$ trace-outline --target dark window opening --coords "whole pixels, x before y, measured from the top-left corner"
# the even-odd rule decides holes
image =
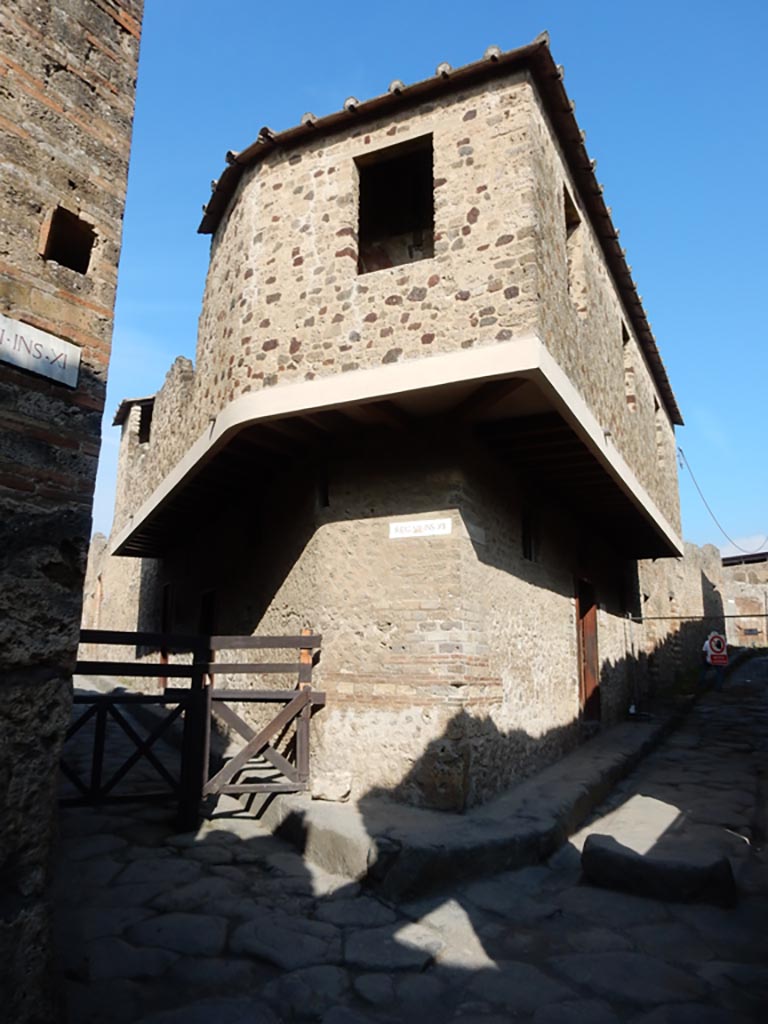
[[[209,636],[215,633],[216,613],[216,594],[215,590],[212,589],[201,592],[198,620],[198,633],[205,636]]]
[[[564,214],[567,240],[571,238],[574,232],[580,225],[581,219],[571,196],[565,187],[563,191],[564,205]]]
[[[328,475],[326,469],[322,469],[318,474],[316,481],[317,495],[317,499],[319,507],[324,508],[330,507],[330,496]]]
[[[173,601],[172,586],[169,582],[162,585],[161,597],[160,618],[160,633],[171,633],[173,626]]]
[[[359,177],[358,273],[364,273],[430,258],[434,255],[433,149],[430,135],[359,158],[357,162]]]
[[[73,213],[61,207],[56,207],[52,216],[42,255],[44,259],[55,262],[84,275],[88,270],[91,254],[95,240],[95,232],[92,226]]]
[[[151,435],[151,427],[154,403],[148,403],[140,406],[140,412],[138,434],[138,439],[139,443],[148,443]]]
[[[566,187],[563,188],[563,207],[566,243],[568,291],[577,312],[582,316],[586,314],[586,295],[583,263],[581,219],[573,199]]]
[[[160,612],[160,633],[166,635],[172,632],[174,621],[174,611],[173,590],[170,582],[162,585]],[[160,649],[160,664],[166,666],[169,662],[169,648],[167,644]],[[168,687],[168,676],[159,676],[158,681],[163,691]],[[150,653],[148,649],[143,653]]]
[[[662,410],[658,400],[654,395],[654,409],[656,453],[658,467],[663,470],[667,464],[667,450],[665,424],[665,414]]]
[[[634,367],[632,348],[630,345],[630,336],[625,324],[622,321],[621,328],[621,333],[623,350],[624,368],[625,397],[628,410],[634,413],[637,409],[637,397],[635,365]]]
[[[538,550],[539,546],[537,525],[533,512],[529,507],[523,510],[521,517],[521,535],[522,555],[525,560],[535,562],[538,560]]]

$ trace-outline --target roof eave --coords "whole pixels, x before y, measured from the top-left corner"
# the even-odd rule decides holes
[[[153,404],[157,395],[151,395],[140,398],[122,399],[116,411],[112,422],[112,426],[121,426],[127,418],[131,408],[136,405],[143,406]]]

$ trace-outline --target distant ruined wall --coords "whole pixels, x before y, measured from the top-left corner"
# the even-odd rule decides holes
[[[137,405],[131,408],[121,430],[113,525],[111,533],[116,534],[128,523],[130,516],[137,512],[143,500],[148,496],[147,481],[155,478],[159,470],[161,479],[183,454],[189,443],[187,421],[196,398],[194,390],[195,375],[192,363],[184,357],[177,357],[166,375],[165,382],[155,397],[149,441],[141,442],[139,433],[140,409]]]
[[[139,617],[142,600],[142,587],[147,588],[148,582],[153,580],[157,571],[157,561],[149,559],[115,558],[110,557],[107,537],[97,532],[92,538],[88,555],[83,596],[82,629],[106,629],[133,632],[145,627]],[[119,660],[125,653],[111,645],[83,644],[79,656],[85,660]],[[153,620],[151,628],[157,628]]]
[[[723,578],[730,583],[741,583],[751,585],[768,585],[768,559],[762,562],[740,564],[723,566]]]
[[[3,682],[0,727],[0,985],[3,1018],[16,1024],[46,1023],[55,1019],[47,886],[54,822],[59,751],[70,712],[72,669],[75,661],[109,351],[130,144],[142,5],[141,0],[15,0],[0,7],[0,313],[17,326],[0,330],[0,673]],[[29,370],[10,364],[27,348],[22,340],[32,327],[80,349],[81,363],[76,387],[51,379],[41,358]]]
[[[640,562],[640,612],[644,620],[638,647],[648,659],[647,669],[654,686],[662,686],[665,682],[699,670],[701,646],[711,630],[723,631],[725,627],[722,565],[719,551],[713,544],[699,547],[686,542],[684,558]]]
[[[726,613],[738,618],[727,620],[727,632],[728,642],[736,646],[755,647],[768,647],[768,561],[762,562],[723,566],[722,571]]]

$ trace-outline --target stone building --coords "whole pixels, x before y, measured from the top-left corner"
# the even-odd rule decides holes
[[[457,69],[440,64],[434,77],[410,86],[397,82],[369,102],[348,98],[341,111],[275,134],[266,127],[244,152],[230,153],[200,225],[213,241],[194,363],[178,358],[156,396],[122,403],[115,421],[123,428],[112,552],[87,624],[116,628],[211,628],[226,633],[287,633],[308,625],[324,637],[317,679],[329,700],[313,724],[315,775],[349,774],[354,797],[373,791],[421,805],[458,811],[486,799],[625,712],[633,696],[640,650],[626,617],[642,607],[637,561],[682,555],[674,441],[680,414],[548,40],[544,37],[515,51],[488,50],[479,62]]]
[[[110,344],[135,92],[142,0],[16,0],[0,5],[0,497],[0,877],[0,985],[3,1019],[19,1024],[53,1020],[45,882],[53,825],[59,752],[70,709],[71,677],[77,647],[83,583]]]

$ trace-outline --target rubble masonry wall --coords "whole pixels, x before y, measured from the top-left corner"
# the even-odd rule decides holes
[[[54,831],[59,752],[71,709],[71,675],[76,653],[111,332],[131,132],[142,0],[81,0],[77,2],[17,0],[0,6],[0,313],[79,346],[82,360],[76,389],[0,362],[0,673],[3,682],[0,721],[0,980],[4,1018],[22,1024],[54,1020],[49,917],[46,890]],[[91,223],[96,237],[87,273],[80,273],[40,256],[45,231],[57,205]]]

